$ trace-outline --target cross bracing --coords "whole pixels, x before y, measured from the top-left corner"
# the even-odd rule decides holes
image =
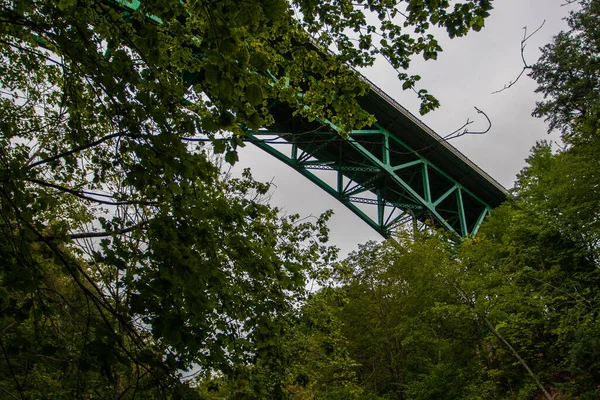
[[[385,127],[379,122],[367,128],[350,132],[346,140],[340,136],[335,125],[328,121],[310,122],[292,116],[291,110],[282,105],[271,106],[276,122],[271,128],[246,133],[248,140],[293,168],[333,196],[386,238],[397,225],[412,217],[428,226],[440,226],[464,236],[476,233],[485,216],[505,199],[506,190],[409,113],[385,97],[373,87],[363,102],[365,108],[385,123],[392,115],[394,131]],[[318,171],[328,171],[336,177],[332,180],[325,180]],[[374,209],[370,212],[360,205],[365,204]]]

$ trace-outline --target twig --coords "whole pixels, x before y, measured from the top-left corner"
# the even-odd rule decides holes
[[[526,42],[534,35],[541,30],[544,25],[546,21],[545,19],[540,26],[533,32],[527,36],[527,26],[523,27],[524,32],[523,37],[520,44],[521,52],[521,57],[523,64],[522,69],[516,78],[512,81],[511,81],[501,89],[491,93],[494,94],[499,93],[510,88],[511,87],[516,84],[525,72],[527,70],[533,67],[527,63],[525,59],[524,53],[526,46]]]
[[[114,206],[131,205],[137,204],[142,205],[157,205],[157,202],[149,202],[138,200],[114,201],[106,201],[87,196],[80,191],[55,184],[31,178],[26,179],[26,181],[37,184],[41,186],[49,187],[75,196],[81,199],[97,203],[102,204]],[[111,196],[99,194],[93,194],[93,195],[111,198]]]
[[[474,107],[479,114],[483,114],[486,119],[488,123],[488,127],[483,131],[470,131],[467,127],[474,122],[467,119],[465,124],[456,130],[449,134],[443,137],[443,141],[454,139],[468,134],[471,135],[479,135],[484,134],[490,131],[492,124],[490,119],[485,112],[475,106]]]
[[[92,238],[106,237],[108,236],[119,235],[131,232],[145,225],[149,221],[144,221],[137,224],[127,228],[119,230],[114,231],[96,232],[84,232],[69,234],[67,237],[73,240],[79,239]]]
[[[56,155],[36,162],[31,164],[28,168],[31,168],[54,161],[58,159],[66,157],[95,146],[100,144],[108,140],[124,135],[120,133],[113,133],[115,134],[110,134],[99,139],[95,141],[72,149]]]

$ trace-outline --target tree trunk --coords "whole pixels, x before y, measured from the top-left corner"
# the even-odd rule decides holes
[[[489,328],[493,335],[497,337],[511,352],[515,357],[523,366],[527,371],[533,379],[538,387],[543,393],[547,400],[552,400],[552,397],[544,387],[534,374],[528,365],[524,360],[518,353],[502,336],[494,327],[485,316],[483,319],[487,327]]]

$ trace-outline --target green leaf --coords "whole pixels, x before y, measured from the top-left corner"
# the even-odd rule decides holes
[[[238,154],[236,151],[228,151],[225,155],[225,161],[230,164],[233,165],[238,161],[239,161]]]
[[[253,105],[258,105],[262,104],[264,97],[263,99],[263,94],[262,89],[259,85],[255,84],[251,84],[247,86],[246,87],[245,92],[247,100]]]

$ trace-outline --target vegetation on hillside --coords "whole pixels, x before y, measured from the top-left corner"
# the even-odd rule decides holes
[[[11,398],[402,399],[539,399],[600,397],[599,269],[600,105],[600,1],[583,0],[569,18],[570,30],[556,36],[530,71],[544,97],[533,112],[561,132],[566,148],[555,152],[547,142],[534,147],[508,202],[494,211],[475,237],[462,240],[442,232],[404,232],[384,243],[367,243],[343,262],[335,263],[335,250],[327,245],[327,214],[309,222],[296,216],[282,217],[262,199],[270,187],[253,180],[249,171],[236,180],[222,176],[213,152],[234,164],[244,129],[272,124],[269,102],[285,102],[295,113],[309,119],[343,116],[342,131],[370,123],[371,117],[357,108],[356,98],[366,90],[348,66],[369,66],[380,53],[397,69],[408,90],[419,80],[403,73],[414,54],[433,60],[440,49],[429,28],[440,25],[453,37],[481,29],[492,1],[468,0],[451,6],[449,1],[345,1],[279,0],[217,1],[147,1],[136,12],[124,12],[120,1],[14,1],[0,4],[0,287],[0,397]],[[416,89],[424,113],[438,104],[429,93]],[[317,279],[321,290],[308,294],[306,280]],[[378,26],[368,24],[367,9],[380,16]],[[334,47],[337,53],[326,57],[323,49]],[[403,25],[393,22],[405,10]]]

